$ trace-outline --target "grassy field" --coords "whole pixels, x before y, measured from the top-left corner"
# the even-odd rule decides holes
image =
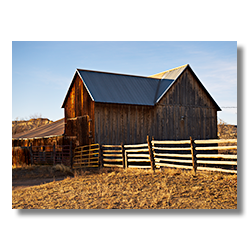
[[[42,185],[18,189],[12,191],[12,208],[15,209],[237,209],[237,175],[214,172],[198,171],[195,177],[191,171],[172,169],[156,170],[154,174],[151,170],[111,170],[85,171],[81,173],[74,173],[74,176],[66,176],[70,173],[63,169],[51,169],[51,167],[34,167],[31,169],[13,169],[13,179],[24,179],[45,176],[64,176],[65,180],[55,181]]]

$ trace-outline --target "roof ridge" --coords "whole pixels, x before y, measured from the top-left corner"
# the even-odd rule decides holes
[[[102,73],[106,74],[121,75],[135,77],[148,78],[148,76],[133,75],[131,74],[118,73],[112,72],[99,71],[95,70],[81,69],[78,68],[75,70],[80,71],[85,71],[89,72]]]

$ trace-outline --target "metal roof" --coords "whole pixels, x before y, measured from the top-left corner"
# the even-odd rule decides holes
[[[29,138],[44,137],[56,136],[64,134],[64,118],[61,119],[56,121],[52,123],[44,125],[34,129],[20,133],[16,134],[12,136],[12,139],[20,139],[25,138],[25,139]]]
[[[168,90],[172,86],[182,73],[187,67],[191,69],[191,71],[195,76],[205,91],[210,97],[214,102],[217,107],[217,110],[221,110],[220,108],[205,88],[201,82],[188,64],[172,69],[156,74],[147,77],[131,75],[113,73],[96,71],[80,69],[77,69],[75,75],[78,74],[86,88],[92,100],[96,102],[107,103],[127,104],[142,105],[146,105],[153,106],[160,101],[160,100]],[[64,108],[65,103],[70,91],[70,89],[73,83],[73,79],[62,106]]]
[[[82,70],[78,69],[77,71],[81,78],[93,101],[97,102],[110,103],[126,104],[147,105],[153,106],[155,103],[154,101],[159,81],[159,79],[138,76],[100,72],[86,70]]]
[[[176,68],[175,68],[159,73],[149,76],[151,78],[156,78],[160,79],[159,84],[158,90],[156,94],[155,103],[159,102],[159,101],[162,97],[174,83],[185,69],[190,65],[187,64]]]
[[[168,79],[175,80],[184,70],[188,65],[187,63],[186,65],[185,65],[172,69],[159,73],[149,76],[149,77],[161,79]]]

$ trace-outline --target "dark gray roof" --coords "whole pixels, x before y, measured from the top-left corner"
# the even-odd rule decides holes
[[[165,89],[174,81],[172,80],[163,80],[146,77],[136,76],[130,75],[118,74],[103,72],[99,72],[86,70],[82,70],[78,69],[77,71],[81,78],[93,101],[97,102],[112,103],[126,104],[147,105],[153,106],[155,103],[155,98],[157,90],[158,89],[158,93],[157,96],[162,94]],[[162,82],[158,88],[158,83]]]
[[[218,110],[221,110],[217,104],[210,95],[205,88],[198,78],[194,73],[191,68],[188,64],[182,66],[159,73],[148,77],[113,73],[96,71],[80,69],[77,69],[75,75],[78,74],[86,88],[92,100],[96,102],[107,103],[127,104],[140,105],[144,105],[153,106],[161,100],[161,99],[168,90],[175,82],[186,68],[190,68],[192,73],[193,73],[205,91],[209,95],[216,105]],[[62,108],[64,108],[65,103],[70,91],[73,82],[73,80],[63,103]]]

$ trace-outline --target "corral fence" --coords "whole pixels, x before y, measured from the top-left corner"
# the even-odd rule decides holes
[[[147,136],[147,143],[130,145],[104,145],[94,144],[75,148],[74,162],[73,167],[118,167],[126,169],[131,168],[149,168],[153,170],[157,168],[168,167],[191,169],[195,171],[200,170],[218,171],[232,173],[237,173],[237,139],[221,140],[216,139],[208,140],[193,140],[190,136],[190,140],[181,140],[177,141],[167,140],[151,140],[151,142]]]
[[[99,167],[100,165],[100,148],[99,144],[91,144],[89,145],[83,146],[79,146],[74,149],[73,166],[73,168],[93,167]]]
[[[192,140],[169,141],[162,141],[152,140],[152,148],[155,162],[155,166],[156,168],[165,167],[173,167],[178,168],[193,169],[193,165],[192,150],[191,146]]]
[[[120,167],[124,168],[124,149],[123,144],[119,145],[102,145],[101,148],[101,154],[102,156],[101,161],[101,165],[104,167]]]
[[[150,140],[148,135],[146,143],[130,145],[107,145],[93,144],[75,147],[74,152],[72,148],[72,143],[69,145],[50,145],[36,146],[22,147],[12,147],[12,159],[13,165],[21,163],[32,164],[48,164],[50,165],[63,164],[72,168],[99,167],[118,167],[126,169],[133,168],[147,168],[153,170],[157,168],[172,167],[176,168],[193,169],[194,171],[201,170],[218,171],[232,173],[237,173],[237,139],[225,139],[193,140],[190,136],[190,140],[180,140],[176,141],[170,140]]]
[[[26,163],[27,164],[37,164],[50,165],[63,164],[68,166],[72,166],[72,156],[73,158],[72,144],[68,145],[52,145],[32,146],[32,144],[28,147],[12,147],[12,164],[15,165]]]

